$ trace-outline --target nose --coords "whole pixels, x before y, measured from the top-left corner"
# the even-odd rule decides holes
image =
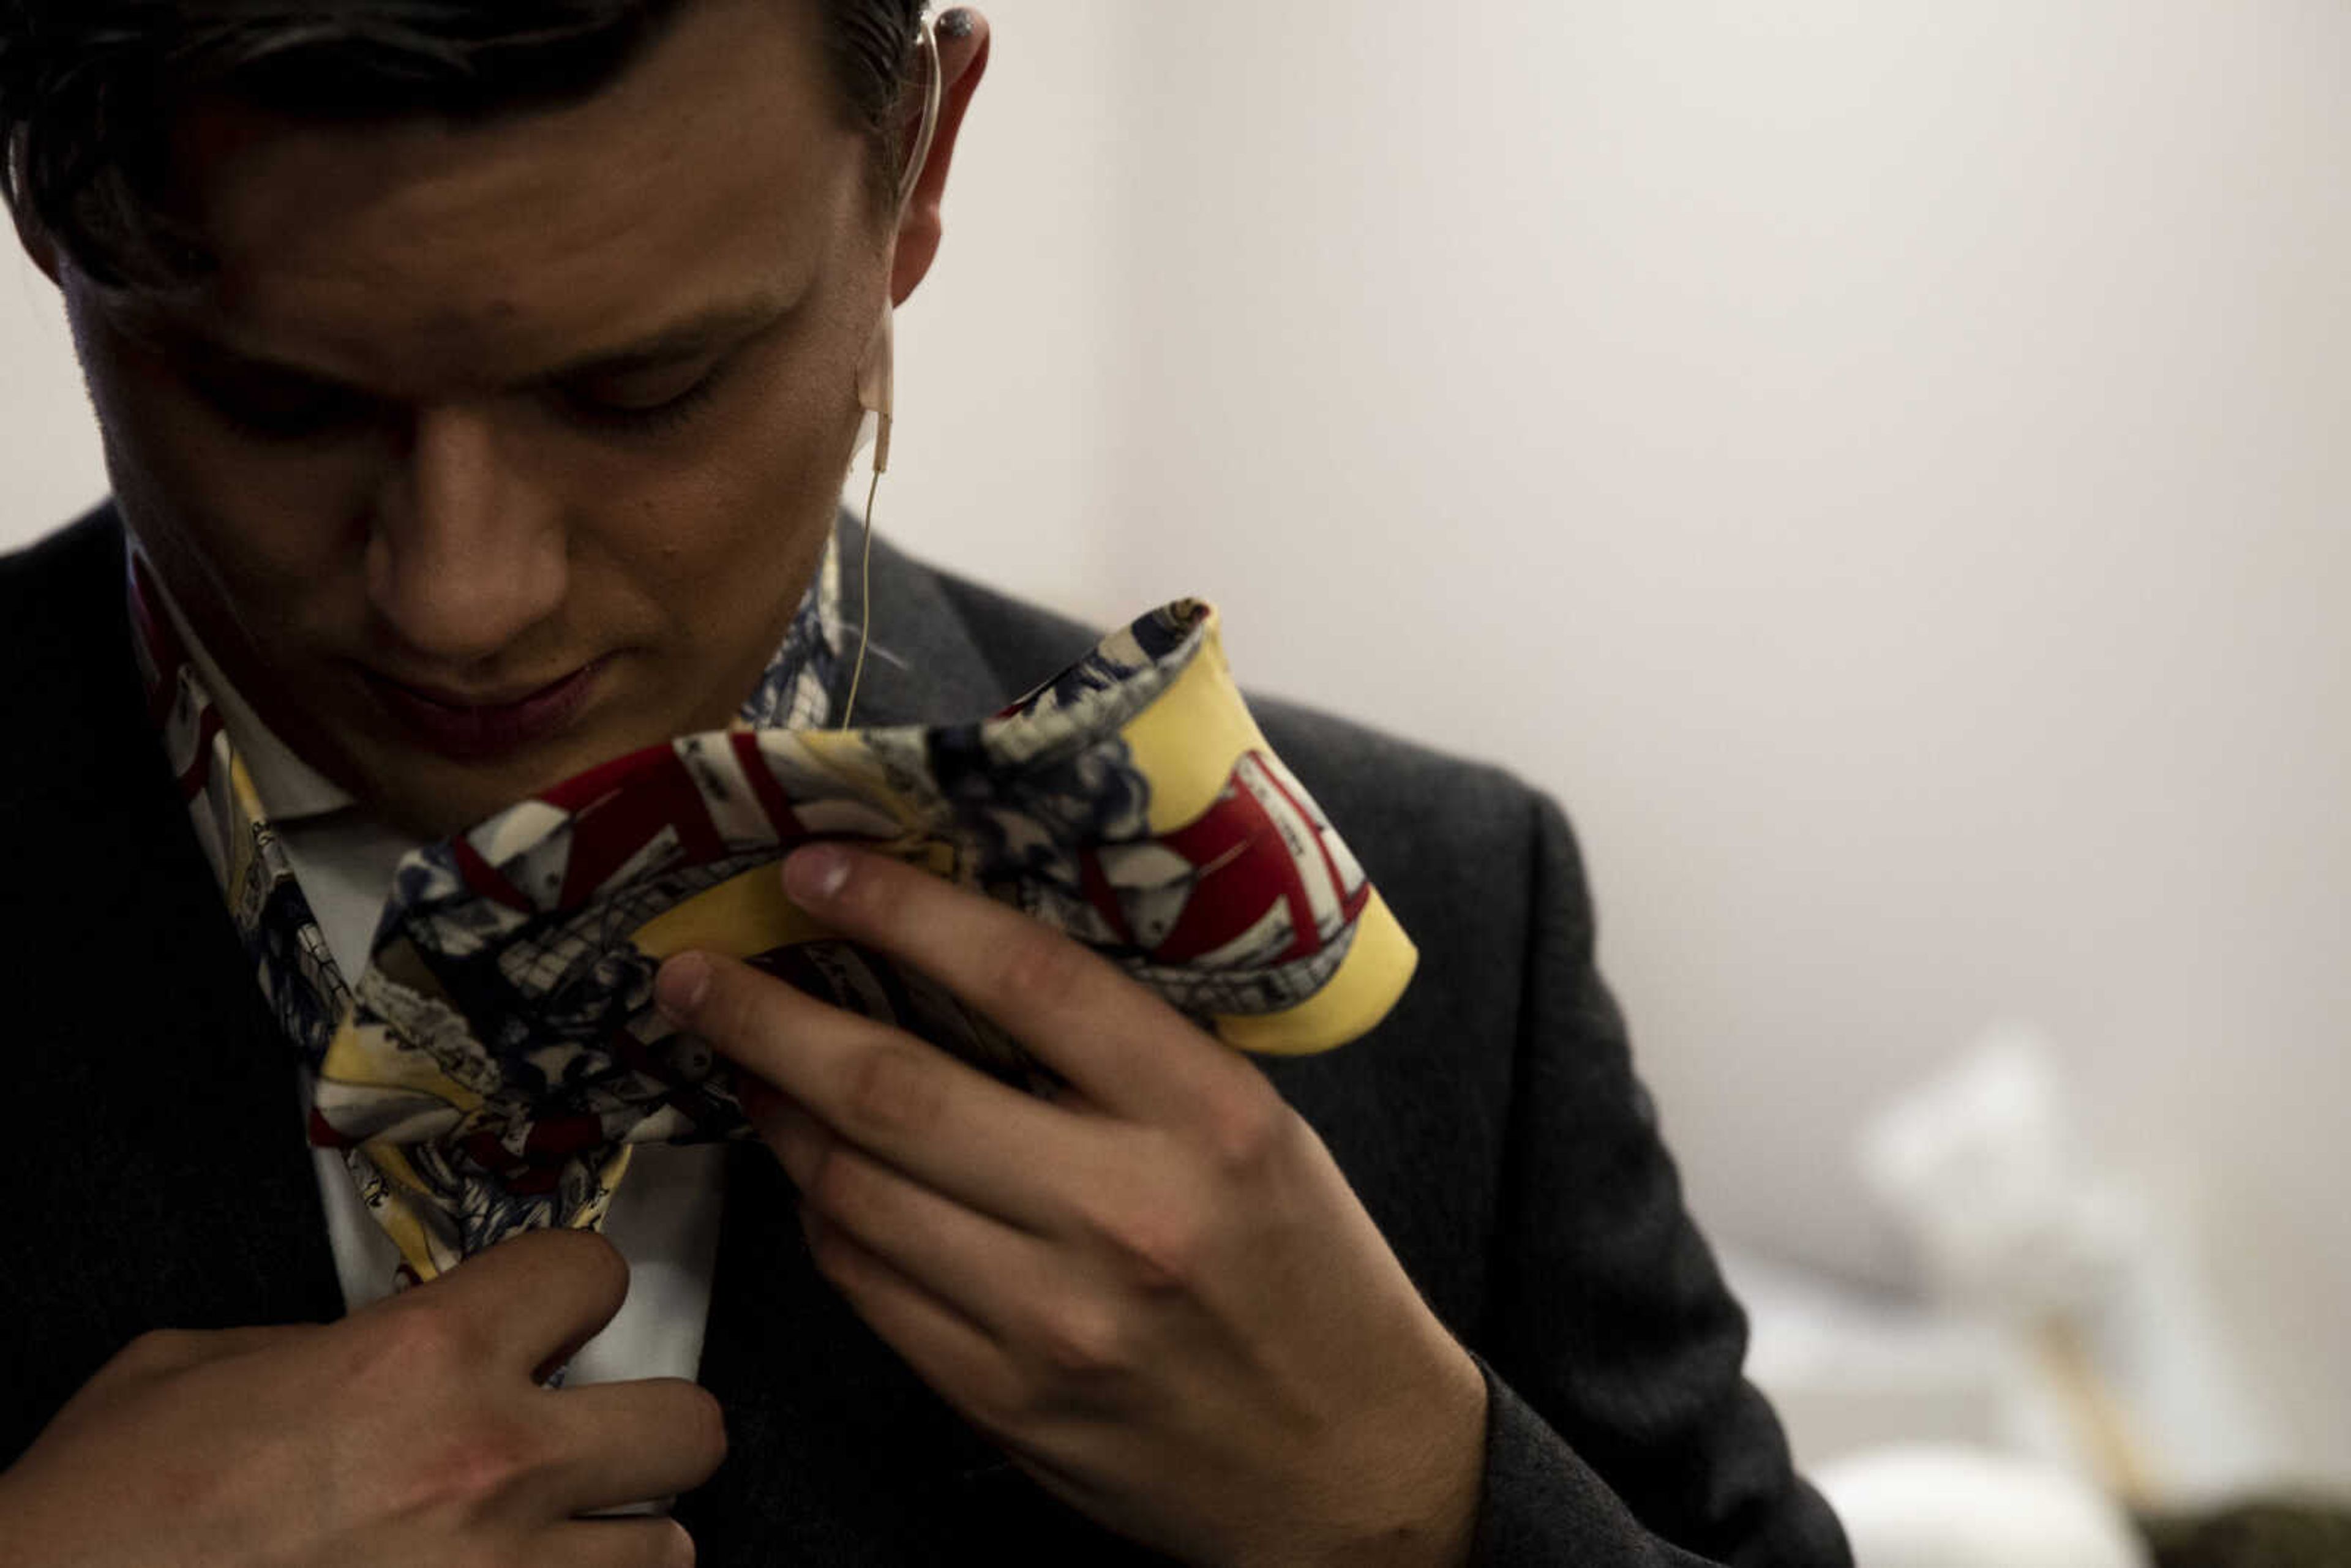
[[[568,587],[568,545],[559,505],[500,453],[497,430],[486,415],[461,408],[433,408],[417,413],[410,450],[383,488],[368,543],[365,579],[371,606],[413,652],[438,664],[460,666],[486,661],[560,606]]]

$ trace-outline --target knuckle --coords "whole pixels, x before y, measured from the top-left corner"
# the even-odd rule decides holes
[[[1126,1285],[1151,1295],[1176,1294],[1186,1290],[1198,1277],[1206,1247],[1205,1228],[1184,1209],[1175,1204],[1153,1204],[1103,1217],[1093,1228],[1118,1260]]]
[[[348,1339],[344,1371],[352,1387],[369,1392],[369,1397],[398,1397],[402,1392],[421,1387],[472,1386],[478,1379],[483,1363],[496,1352],[495,1329],[446,1293],[423,1287],[383,1303],[365,1318],[347,1319],[356,1329],[364,1322],[365,1332]]]
[[[661,1568],[695,1568],[697,1559],[697,1550],[692,1536],[673,1519],[662,1542]]]
[[[998,972],[997,988],[1006,1000],[1026,1007],[1052,1010],[1065,1008],[1080,998],[1088,976],[1087,955],[1072,942],[1040,929],[1022,931],[1010,939]]]
[[[883,1043],[853,1054],[846,1070],[845,1103],[853,1124],[872,1130],[918,1135],[935,1126],[940,1115],[945,1085],[933,1065],[904,1046]]]
[[[803,1195],[809,1203],[823,1215],[840,1223],[852,1223],[868,1194],[871,1174],[838,1140],[827,1140],[816,1155]]]
[[[1004,1449],[1017,1448],[1043,1405],[1033,1361],[1004,1355],[974,1371],[969,1385],[959,1391],[962,1412],[975,1429]]]
[[[766,1005],[772,999],[769,988],[758,983],[766,978],[759,972],[728,963],[714,964],[707,992],[697,1011],[696,1031],[711,1039],[736,1044],[754,1038],[760,1032]]]
[[[486,1346],[483,1337],[465,1313],[451,1307],[444,1295],[429,1295],[420,1291],[413,1295],[406,1310],[386,1312],[381,1321],[378,1333],[372,1336],[375,1361],[389,1364],[395,1374],[403,1365],[416,1372],[457,1370],[471,1363]]]
[[[1095,1385],[1118,1380],[1128,1369],[1125,1337],[1116,1314],[1092,1306],[1065,1302],[1041,1319],[1036,1333],[1035,1353],[1044,1367],[1061,1385]]]
[[[1300,1124],[1294,1113],[1269,1086],[1253,1079],[1213,1098],[1202,1125],[1203,1145],[1216,1173],[1228,1180],[1251,1181],[1261,1177],[1288,1146]]]
[[[482,1418],[445,1436],[440,1443],[420,1456],[406,1490],[408,1507],[420,1513],[475,1518],[513,1494],[541,1469],[548,1457],[536,1433],[523,1423]]]

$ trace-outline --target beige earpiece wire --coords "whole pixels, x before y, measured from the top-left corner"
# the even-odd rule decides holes
[[[880,478],[888,467],[894,401],[894,333],[891,307],[887,303],[878,332],[879,350],[884,361],[880,376],[873,461],[861,547],[859,640],[851,684],[837,728],[846,730],[852,726],[869,646],[872,607],[871,572],[874,520]],[[944,96],[944,74],[934,15],[926,8],[918,20],[926,75],[923,119],[897,192],[896,218],[902,225],[933,146]]]

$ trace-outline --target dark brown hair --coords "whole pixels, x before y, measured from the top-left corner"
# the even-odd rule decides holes
[[[581,100],[615,79],[693,0],[0,0],[0,198],[52,237],[80,270],[106,287],[167,288],[198,280],[213,265],[199,242],[169,216],[162,198],[173,126],[181,108],[200,94],[219,94],[301,119],[364,120],[425,112],[469,121]],[[922,0],[811,0],[820,14],[825,54],[842,114],[872,140],[876,193],[888,193],[896,153],[897,103],[911,67]]]

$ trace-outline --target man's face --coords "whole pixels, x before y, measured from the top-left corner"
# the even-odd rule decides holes
[[[856,375],[892,286],[893,228],[870,196],[867,141],[839,111],[806,0],[700,0],[630,73],[585,104],[464,130],[423,120],[340,128],[298,125],[225,102],[204,105],[180,130],[180,191],[223,267],[199,295],[165,304],[103,294],[69,268],[59,273],[124,514],[216,660],[282,737],[392,821],[418,833],[449,832],[549,782],[630,749],[728,721],[780,639],[821,554],[857,429]]]

